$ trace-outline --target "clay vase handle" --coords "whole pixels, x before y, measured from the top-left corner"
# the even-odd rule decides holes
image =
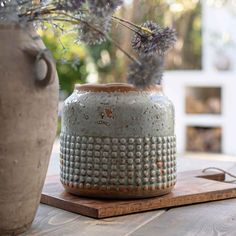
[[[35,82],[37,85],[45,87],[53,83],[55,79],[55,73],[56,69],[55,68],[55,64],[52,56],[50,51],[47,49],[39,51],[38,49],[34,48],[29,48],[27,47],[23,49],[24,52],[30,56],[35,58],[35,66],[34,71],[35,69]],[[43,61],[45,63],[47,72],[46,72],[45,76],[41,77],[38,71],[39,63]]]

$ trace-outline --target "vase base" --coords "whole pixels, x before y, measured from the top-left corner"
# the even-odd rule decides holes
[[[64,185],[63,185],[66,191],[74,195],[85,197],[96,198],[117,199],[132,199],[147,198],[161,196],[170,193],[174,186],[169,187],[165,189],[145,190],[141,188],[132,189],[124,188],[106,190],[98,189],[75,188],[72,188],[68,186]]]
[[[30,223],[25,225],[19,228],[14,229],[10,230],[6,229],[1,229],[0,227],[0,235],[3,236],[13,236],[18,235],[25,232],[31,227],[32,223],[32,222]]]

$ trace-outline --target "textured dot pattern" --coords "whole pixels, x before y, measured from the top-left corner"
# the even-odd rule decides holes
[[[161,137],[129,138],[115,138],[83,137],[64,134],[61,134],[60,164],[61,172],[60,171],[61,182],[66,185],[73,188],[95,188],[108,189],[112,187],[118,188],[121,187],[135,188],[139,187],[148,190],[165,189],[174,185],[176,181],[176,141],[175,136]]]

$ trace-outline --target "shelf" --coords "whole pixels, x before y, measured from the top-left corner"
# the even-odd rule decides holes
[[[188,86],[186,87],[185,88],[185,108],[186,114],[221,114],[222,112],[222,107],[221,109],[222,101],[222,89],[221,87],[217,87],[207,86],[209,87],[203,86]]]
[[[222,128],[220,127],[206,127],[188,126],[186,130],[186,150],[188,151],[203,152],[209,152],[218,153],[222,152]]]
[[[223,126],[223,121],[224,119],[222,115],[205,114],[201,114],[193,115],[187,114],[185,117],[185,124],[188,126],[192,126],[209,127],[219,127]]]
[[[236,113],[235,104],[236,94],[235,90],[236,84],[236,72],[225,72],[195,71],[174,71],[170,72],[168,71],[165,75],[163,87],[165,93],[173,103],[175,107],[176,123],[176,135],[178,138],[178,144],[177,149],[180,154],[186,151],[187,137],[186,133],[188,127],[205,128],[221,128],[222,133],[221,146],[221,151],[224,153],[236,155],[236,148],[235,141],[236,127],[235,123],[236,119]],[[218,96],[214,94],[209,94],[209,97],[216,97],[220,98],[221,106],[220,113],[207,113],[210,111],[202,109],[202,113],[193,114],[193,113],[186,114],[186,97],[187,93],[186,88],[209,88],[218,90]],[[195,94],[199,91],[194,90]],[[203,98],[200,95],[198,97]]]

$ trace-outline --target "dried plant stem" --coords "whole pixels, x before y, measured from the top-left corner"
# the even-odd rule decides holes
[[[137,25],[132,22],[129,21],[118,17],[116,16],[112,16],[112,18],[118,20],[118,21],[126,23],[138,29],[150,34],[153,34],[153,32],[149,29],[148,28]]]
[[[119,42],[117,42],[108,35],[106,35],[106,38],[110,41],[121,51],[132,61],[140,65],[141,65],[140,61],[131,55],[122,48],[120,46],[118,43]]]
[[[138,34],[140,34],[137,30],[129,26],[114,18],[112,19],[114,20],[120,24],[121,25],[125,27]]]
[[[77,21],[73,21],[69,19],[61,18],[38,18],[40,19],[35,18],[34,20],[43,21],[53,21],[66,22],[70,23],[74,25],[76,25],[79,23]]]
[[[57,8],[50,4],[49,4],[45,6],[44,7],[40,6],[26,10],[28,11],[24,13],[19,15],[19,17],[35,15],[39,16],[40,15],[50,14],[54,11],[58,10]],[[51,6],[51,10],[50,8]]]
[[[100,33],[101,34],[102,34],[110,41],[121,51],[131,60],[134,62],[135,62],[140,65],[141,63],[134,57],[127,52],[122,48],[120,46],[117,42],[108,35],[104,34],[105,33],[100,30],[94,27],[87,22],[79,19],[79,21],[87,25],[93,30],[94,30]],[[75,20],[77,19],[77,18],[65,13],[62,13],[62,14]]]
[[[110,41],[121,51],[132,61],[138,64],[139,65],[141,65],[141,63],[134,57],[127,52],[121,47],[120,46],[117,42],[108,35],[105,34],[100,30],[94,27],[87,22],[70,15],[66,13],[60,13],[60,15],[64,15],[64,16],[68,17],[68,19],[64,18],[54,18],[50,19],[46,18],[38,19],[41,20],[46,21],[50,20],[55,21],[68,22],[72,24],[84,23],[85,24],[93,30],[97,31],[98,32],[103,35]],[[69,19],[70,18],[72,19]]]
[[[140,26],[137,25],[132,22],[129,21],[118,17],[116,16],[112,16],[112,18],[122,22],[126,23],[139,29],[140,29]]]

